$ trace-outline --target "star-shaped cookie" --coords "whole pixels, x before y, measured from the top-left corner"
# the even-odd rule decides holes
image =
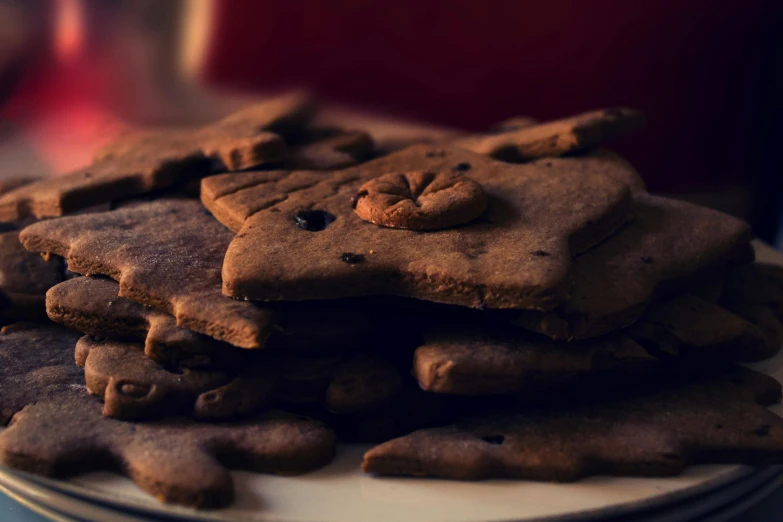
[[[305,171],[246,173],[208,178],[202,182],[202,201],[221,222],[238,232],[227,252],[223,268],[224,294],[237,298],[267,301],[320,299],[379,294],[393,294],[473,307],[550,309],[567,299],[570,291],[571,257],[601,242],[623,225],[631,205],[630,179],[637,174],[625,171],[623,164],[597,156],[549,159],[522,165],[507,164],[460,149],[419,145],[343,171],[330,173]],[[487,199],[485,213],[466,224],[447,229],[423,232],[386,228],[366,222],[353,211],[357,196],[361,197],[360,187],[367,181],[388,173],[451,172],[456,170],[482,186]]]

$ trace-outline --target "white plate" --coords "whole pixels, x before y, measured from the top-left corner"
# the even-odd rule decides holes
[[[727,485],[751,474],[754,468],[736,465],[692,467],[678,477],[657,479],[594,477],[572,484],[557,484],[520,481],[487,481],[475,483],[405,478],[375,478],[364,475],[358,470],[364,446],[341,446],[334,462],[322,470],[298,477],[279,477],[240,472],[233,473],[236,492],[236,503],[223,511],[204,512],[164,505],[140,490],[128,479],[109,473],[92,473],[64,481],[33,478],[38,484],[106,504],[144,511],[153,514],[213,521],[362,522],[370,520],[381,522],[403,521],[408,522],[446,520],[457,522],[479,521],[584,520],[634,513],[674,503]],[[783,353],[772,359],[750,366],[783,380]],[[757,245],[758,259],[783,264],[783,256],[767,247]],[[783,408],[778,404],[772,411],[783,415]]]
[[[645,510],[637,516],[623,516],[625,522],[679,522],[688,521],[703,515],[714,516],[728,509],[734,514],[737,506],[742,506],[746,509],[756,502],[760,501],[783,482],[783,466],[768,466],[726,486],[711,490],[702,495],[697,495],[674,505],[666,506],[652,512]],[[44,515],[51,517],[55,515],[66,520],[76,519],[94,522],[141,522],[148,519],[148,513],[128,511],[127,506],[114,506],[101,504],[89,499],[61,492],[57,489],[51,489],[14,473],[0,472],[0,490],[18,501]]]

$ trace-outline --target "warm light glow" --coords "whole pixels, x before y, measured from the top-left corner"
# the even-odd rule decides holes
[[[74,58],[82,48],[84,40],[85,13],[84,11],[85,7],[82,0],[56,0],[55,7],[55,35],[54,42],[56,55],[61,60],[68,60]]]

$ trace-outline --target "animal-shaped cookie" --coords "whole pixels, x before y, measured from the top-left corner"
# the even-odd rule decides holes
[[[149,192],[210,173],[216,161],[226,170],[238,170],[284,159],[286,152],[285,141],[273,130],[285,127],[304,125],[312,114],[312,101],[305,96],[294,94],[271,99],[239,111],[212,125],[192,130],[155,131],[130,137],[106,148],[91,165],[64,175],[44,179],[18,188],[0,196],[0,221],[13,221],[30,216],[39,218],[58,216],[95,205]]]
[[[480,308],[523,308],[550,309],[568,298],[571,285],[570,274],[571,257],[599,243],[623,225],[632,202],[628,183],[602,171],[621,167],[597,157],[555,158],[540,164],[511,165],[455,148],[442,148],[420,145],[327,176],[322,172],[262,172],[212,177],[202,182],[202,200],[218,219],[238,233],[228,250],[223,267],[224,294],[237,298],[269,301],[319,299],[378,294],[392,294]],[[353,208],[361,197],[360,186],[372,179],[388,173],[432,172],[443,173],[455,170],[482,186],[487,199],[486,211],[478,218],[457,227],[425,232],[387,228],[368,223]]]
[[[689,277],[732,260],[745,253],[750,237],[749,227],[743,222],[725,214],[684,202],[650,195],[646,193],[635,193],[634,218],[616,234],[604,242],[575,259],[573,265],[574,284],[570,300],[557,309],[547,313],[521,312],[516,322],[521,326],[540,332],[558,340],[596,337],[633,323],[643,314],[652,297],[669,294],[687,284]]]
[[[269,473],[301,473],[323,466],[331,460],[335,450],[335,434],[320,422],[279,412],[274,412],[236,423],[212,424],[179,419],[137,424],[103,417],[99,400],[89,396],[84,388],[82,371],[73,361],[75,334],[59,326],[25,325],[16,324],[5,328],[0,335],[0,420],[4,425],[13,418],[11,425],[0,433],[0,463],[24,471],[49,476],[67,477],[95,470],[112,470],[125,474],[144,490],[162,501],[201,508],[224,507],[233,501],[233,483],[227,468]]]
[[[262,360],[251,361],[241,370],[235,372],[186,369],[171,371],[145,356],[143,345],[135,343],[84,337],[77,342],[75,356],[76,362],[85,369],[85,382],[89,392],[104,400],[103,415],[121,419],[148,419],[176,415],[184,415],[203,420],[220,420],[245,417],[260,410],[272,401],[276,386],[276,377]]]
[[[677,474],[689,465],[704,463],[770,464],[783,462],[783,420],[764,407],[780,399],[781,386],[774,378],[745,369],[737,368],[722,376],[689,381],[640,394],[592,404],[579,404],[561,409],[542,409],[525,412],[509,411],[466,420],[446,427],[418,431],[375,447],[364,455],[363,470],[372,474],[425,476],[465,480],[492,478],[510,478],[555,481],[570,481],[594,474],[653,476],[667,476]]]
[[[516,120],[501,126],[501,133],[469,136],[455,140],[451,144],[479,153],[507,161],[527,161],[545,157],[554,157],[596,148],[605,142],[625,135],[638,130],[644,124],[644,117],[640,112],[625,108],[613,108],[593,111],[558,120],[540,123]]]
[[[225,252],[234,235],[212,217],[196,200],[162,200],[110,212],[72,216],[35,223],[21,232],[20,239],[28,251],[53,252],[66,258],[70,270],[83,274],[99,274],[111,277],[119,282],[119,294],[175,316],[179,326],[243,348],[262,348],[274,325],[274,313],[267,308],[223,296],[221,292],[221,269]]]

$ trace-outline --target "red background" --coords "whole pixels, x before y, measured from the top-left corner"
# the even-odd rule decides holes
[[[295,84],[308,85],[327,97],[432,121],[478,130],[508,116],[524,114],[546,119],[602,106],[629,105],[644,110],[650,120],[645,133],[618,146],[640,169],[654,189],[681,190],[709,182],[737,180],[748,172],[748,153],[755,131],[765,125],[763,107],[770,102],[759,96],[768,71],[764,50],[780,1],[655,0],[429,1],[372,2],[323,0],[279,2],[230,0],[217,3],[214,44],[207,60],[206,77],[211,83],[246,88],[265,88]]]

